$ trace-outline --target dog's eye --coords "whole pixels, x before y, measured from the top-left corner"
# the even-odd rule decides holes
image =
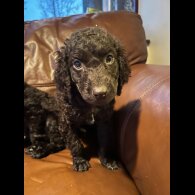
[[[108,64],[112,64],[114,61],[114,57],[110,54],[108,55],[107,56],[105,60],[106,63]]]
[[[81,70],[82,68],[82,63],[77,59],[73,61],[73,67],[78,70]]]

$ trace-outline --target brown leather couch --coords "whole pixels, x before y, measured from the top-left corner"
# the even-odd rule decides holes
[[[121,96],[116,97],[115,114],[115,128],[118,139],[117,147],[119,156],[124,167],[116,171],[110,171],[101,166],[98,158],[92,158],[90,162],[92,166],[89,171],[83,173],[79,173],[72,170],[72,163],[70,152],[66,150],[50,155],[42,159],[34,159],[24,154],[24,189],[25,195],[88,195],[86,194],[95,195],[136,195],[140,194],[145,195],[170,195],[170,189],[170,99],[169,66],[149,65],[145,64],[147,57],[147,51],[146,40],[141,18],[139,15],[123,11],[117,12],[79,15],[68,17],[29,22],[25,22],[24,39],[24,78],[26,82],[42,90],[52,94],[55,94],[55,87],[53,83],[53,71],[54,67],[53,62],[52,52],[56,50],[63,45],[64,39],[70,35],[70,33],[79,28],[90,26],[100,26],[105,28],[120,40],[124,46],[132,72],[129,82],[124,86]]]

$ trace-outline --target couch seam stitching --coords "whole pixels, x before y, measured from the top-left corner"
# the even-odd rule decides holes
[[[40,84],[31,84],[32,86],[37,87],[50,87],[55,86],[53,87],[57,86],[53,83],[42,83]]]
[[[149,94],[158,86],[162,83],[170,78],[169,76],[160,80],[156,83],[147,88],[146,89],[142,94],[143,95],[140,95],[138,99],[142,100],[145,96]]]

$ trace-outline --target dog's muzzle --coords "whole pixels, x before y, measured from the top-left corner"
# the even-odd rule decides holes
[[[96,99],[102,99],[106,98],[107,92],[107,87],[106,86],[103,86],[99,87],[94,87],[93,90],[93,94]]]

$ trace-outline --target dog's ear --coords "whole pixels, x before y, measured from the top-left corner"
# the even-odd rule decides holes
[[[56,84],[57,89],[64,92],[64,91],[68,90],[69,87],[70,89],[70,76],[68,62],[69,44],[69,39],[66,39],[64,43],[64,46],[59,49],[59,50],[54,53],[55,67],[54,76],[54,80]]]
[[[123,85],[127,82],[131,72],[130,66],[128,66],[128,62],[126,57],[125,54],[124,50],[118,42],[117,47],[117,49],[119,69],[119,71],[118,86],[117,93],[118,97],[121,93]]]

